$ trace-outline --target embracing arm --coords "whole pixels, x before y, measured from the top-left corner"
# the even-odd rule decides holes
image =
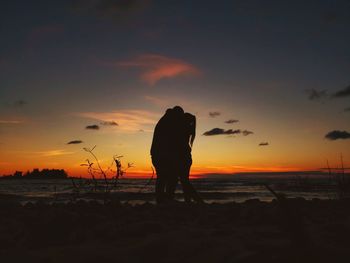
[[[193,144],[196,134],[196,118],[193,114],[191,117],[192,118],[191,120],[191,124],[190,139],[190,145],[192,149]]]
[[[159,123],[157,123],[156,127],[155,127],[153,136],[151,148],[150,152],[151,156],[152,156],[156,155],[159,149]]]

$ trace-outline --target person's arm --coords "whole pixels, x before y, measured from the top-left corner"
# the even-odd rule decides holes
[[[196,134],[196,118],[193,114],[191,117],[192,117],[191,124],[190,142],[190,145],[192,149],[193,144]]]
[[[151,156],[152,156],[156,155],[159,147],[159,122],[158,122],[154,130],[153,139],[152,138],[152,143],[150,151]]]

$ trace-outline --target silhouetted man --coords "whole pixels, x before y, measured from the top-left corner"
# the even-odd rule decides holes
[[[172,109],[168,109],[162,118],[158,122],[155,128],[153,138],[151,149],[152,162],[156,170],[157,175],[156,186],[156,199],[157,203],[162,203],[167,200],[171,199],[169,192],[169,181],[172,180],[172,182],[178,177],[178,173],[176,171],[176,157],[180,154],[177,150],[176,144],[179,143],[178,137],[176,133],[177,131],[176,129],[181,126],[182,117],[184,113],[183,108],[176,106]],[[166,193],[166,186],[168,186],[168,190]]]

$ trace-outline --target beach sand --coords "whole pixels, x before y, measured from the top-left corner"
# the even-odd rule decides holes
[[[14,262],[45,262],[49,263],[64,262],[195,262],[346,262],[350,255],[350,200],[319,200],[289,199],[284,201],[262,202],[258,200],[249,200],[243,203],[199,205],[188,205],[181,203],[164,206],[159,206],[147,203],[133,206],[116,202],[101,204],[93,201],[62,204],[29,203],[24,206],[12,200],[0,200],[0,259],[1,263]]]

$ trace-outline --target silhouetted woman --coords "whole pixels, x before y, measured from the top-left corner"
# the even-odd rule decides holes
[[[192,157],[191,152],[196,133],[196,117],[189,113],[184,113],[181,122],[177,124],[179,125],[177,132],[177,138],[178,138],[175,152],[177,152],[176,161],[176,170],[175,177],[168,181],[167,190],[168,196],[172,199],[174,195],[175,190],[178,179],[180,179],[184,194],[185,202],[190,203],[192,199],[198,203],[202,203],[203,201],[201,197],[198,194],[193,186],[190,182],[189,178],[191,165],[192,165]]]
[[[185,148],[185,160],[182,173],[180,176],[180,181],[183,188],[185,200],[187,202],[191,202],[191,199],[199,203],[204,202],[190,182],[189,178],[191,165],[192,165],[192,157],[191,152],[196,134],[196,117],[188,112],[184,114],[185,123],[184,128],[185,126],[185,137],[186,143],[188,147]]]

